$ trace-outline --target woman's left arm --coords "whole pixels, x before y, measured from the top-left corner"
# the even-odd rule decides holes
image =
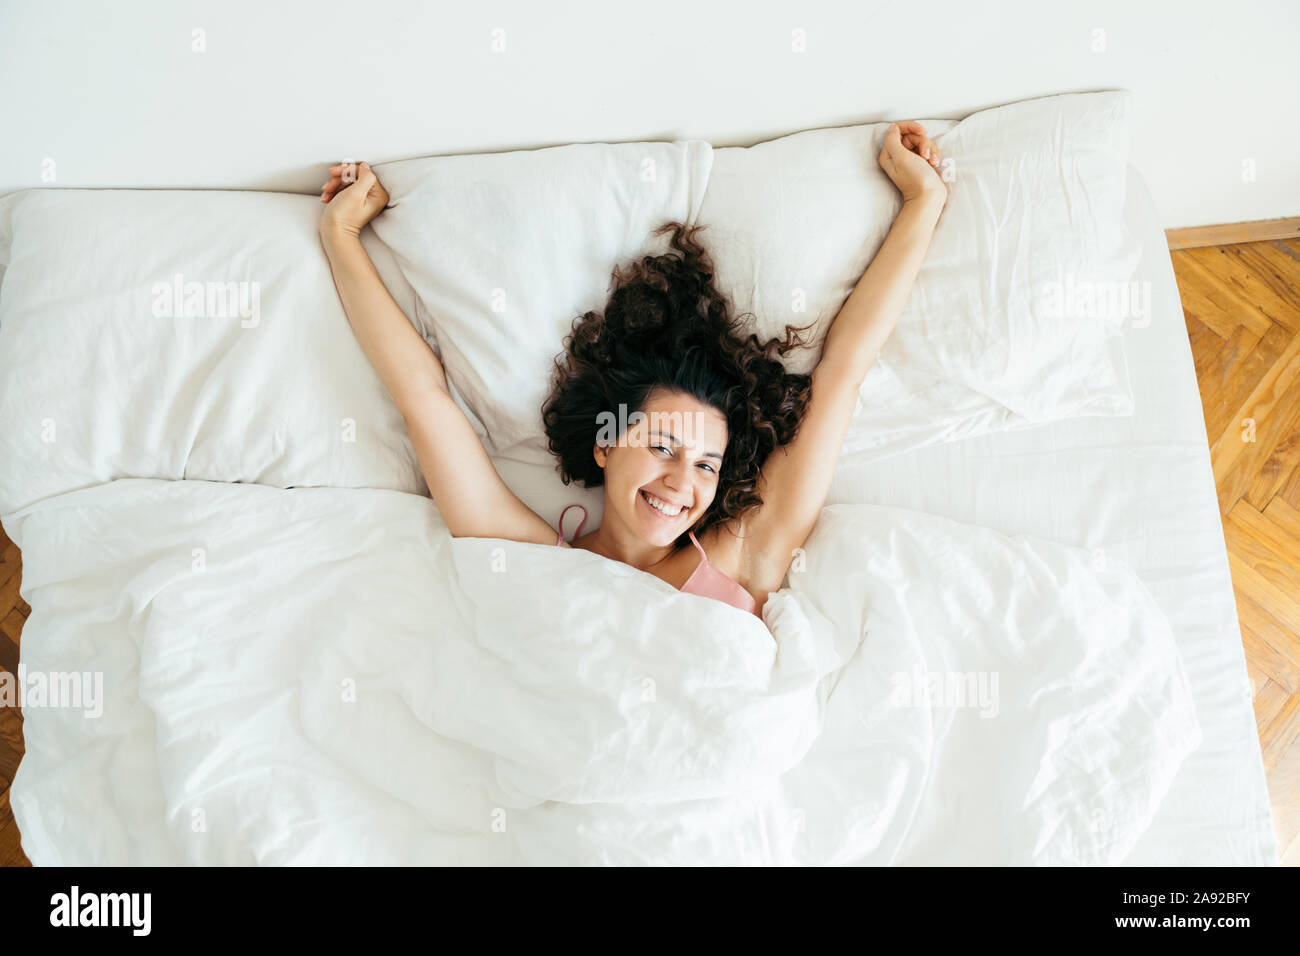
[[[904,202],[886,238],[831,325],[824,342],[822,356],[812,373],[811,397],[794,440],[775,449],[763,466],[757,487],[765,503],[743,526],[742,583],[754,593],[778,590],[797,549],[803,545],[821,512],[864,377],[891,333],[907,301],[948,195],[938,171],[940,153],[917,122],[890,125],[878,162],[902,193]]]

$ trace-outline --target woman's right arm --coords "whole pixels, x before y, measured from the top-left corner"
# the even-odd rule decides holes
[[[344,311],[361,348],[401,412],[427,484],[444,521],[453,537],[490,537],[554,545],[556,533],[506,486],[464,413],[451,397],[442,364],[393,299],[360,242],[360,229],[386,206],[388,196],[367,164],[357,168],[356,183],[344,182],[342,165],[331,169],[332,177],[322,191],[322,202],[328,203],[320,221],[320,235]]]

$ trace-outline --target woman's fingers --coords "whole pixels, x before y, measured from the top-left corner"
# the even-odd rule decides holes
[[[918,121],[894,122],[887,131],[887,138],[897,129],[901,145],[925,159],[937,168],[941,155],[939,149],[924,132],[924,126]]]
[[[914,144],[913,148],[915,152],[934,166],[937,166],[941,155],[939,150],[932,140],[925,136],[919,136],[914,139]]]
[[[359,179],[364,169],[368,169],[367,164],[347,163],[340,163],[329,167],[330,178],[323,184],[322,189],[321,202],[328,202],[342,189]]]
[[[337,178],[344,182],[349,183],[355,181],[359,174],[362,164],[354,163],[341,163],[330,166],[329,171],[332,177]]]
[[[367,163],[365,169],[367,176],[367,182],[368,196],[373,193],[382,208],[387,208],[390,197],[386,190],[379,181],[377,176]]]
[[[367,163],[341,163],[330,167],[331,177],[321,186],[321,203],[329,203],[342,191],[352,185],[359,184],[361,188],[355,195],[361,197],[357,200],[363,207],[380,200],[387,204],[387,193],[379,183],[377,176]]]

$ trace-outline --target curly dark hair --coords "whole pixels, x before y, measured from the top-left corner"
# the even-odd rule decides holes
[[[713,286],[714,266],[694,235],[705,226],[668,222],[654,231],[655,237],[671,231],[670,252],[635,260],[625,271],[615,266],[605,313],[589,312],[575,319],[553,374],[550,393],[541,410],[550,451],[559,458],[558,470],[565,486],[575,480],[590,488],[604,484],[604,472],[592,455],[602,413],[616,417],[620,404],[630,413],[643,410],[653,390],[661,388],[682,392],[718,410],[727,421],[728,435],[714,500],[693,529],[698,536],[711,527],[759,508],[764,502],[756,490],[761,468],[773,449],[794,439],[811,395],[811,375],[788,373],[779,357],[808,343],[797,335],[813,326],[786,326],[785,335],[762,343],[756,334],[744,334],[741,321],[752,312],[733,318],[729,301]],[[690,541],[684,533],[674,544],[678,549]]]

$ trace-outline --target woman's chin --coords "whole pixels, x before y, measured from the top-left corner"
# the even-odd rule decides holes
[[[672,527],[662,524],[643,526],[643,539],[650,543],[661,545],[668,544],[675,540],[679,533]]]

